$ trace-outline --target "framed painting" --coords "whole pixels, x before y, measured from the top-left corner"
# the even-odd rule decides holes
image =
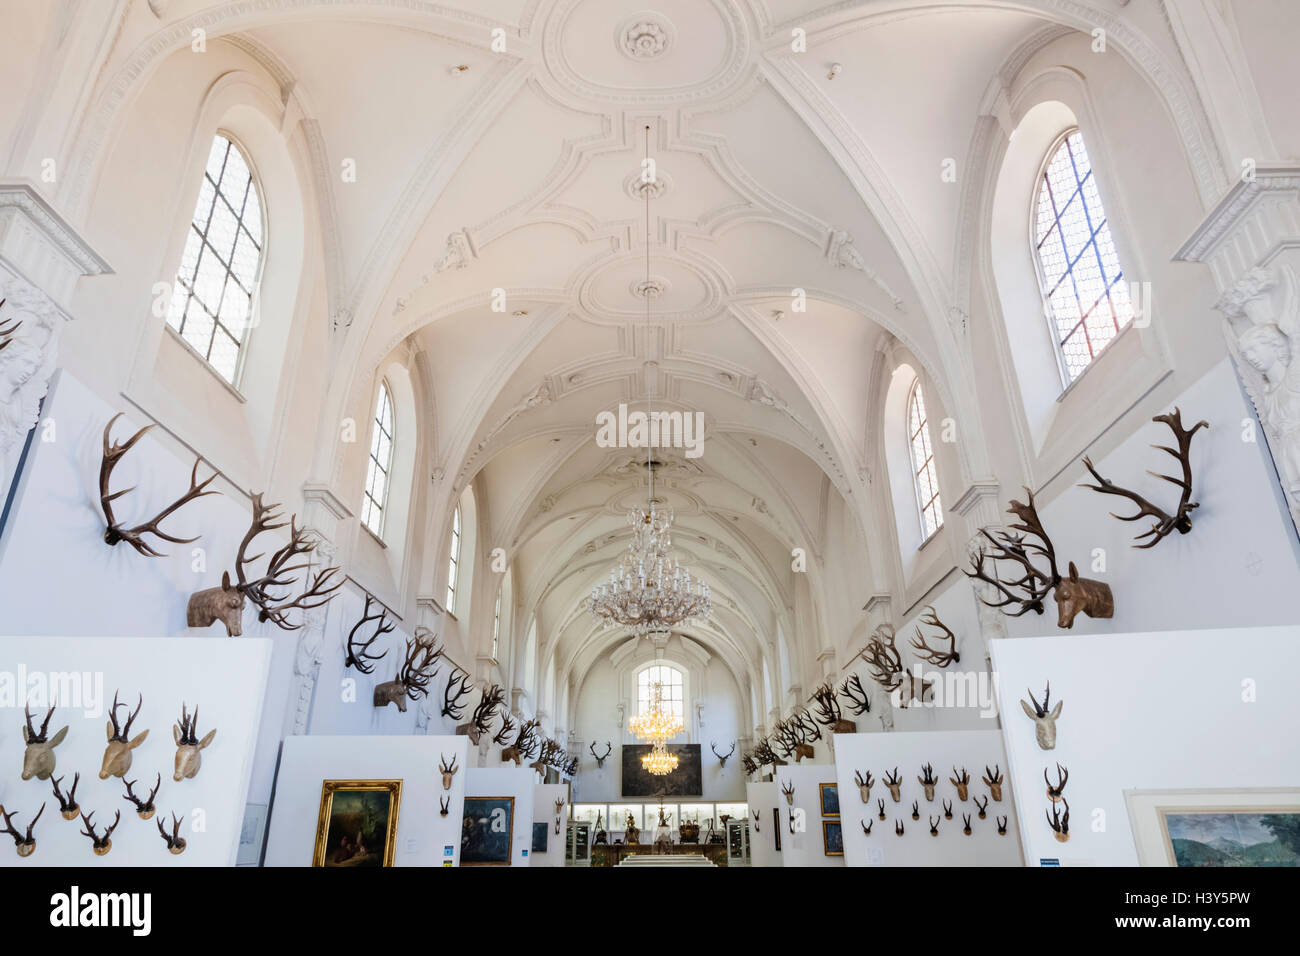
[[[462,824],[460,866],[510,866],[512,853],[514,797],[467,797],[464,801]]]
[[[1145,790],[1124,791],[1140,866],[1203,867],[1300,867],[1300,789],[1256,789]]]
[[[548,837],[550,824],[543,822],[533,822],[532,833],[531,852],[534,854],[547,852],[548,846]]]
[[[781,824],[779,807],[773,809],[773,828],[776,852],[782,852],[781,837]]]
[[[669,797],[703,797],[701,744],[667,744],[668,752],[676,755],[679,761],[677,769],[664,776],[651,775],[643,766],[641,758],[651,754],[651,745],[634,744],[621,746],[621,793],[624,798]]]
[[[829,856],[844,856],[841,821],[836,820],[822,820],[824,855]]]
[[[393,865],[402,786],[400,780],[323,780],[312,866],[319,867],[388,867]]]
[[[819,794],[821,814],[824,817],[840,817],[840,812],[837,783],[820,783],[819,788]]]

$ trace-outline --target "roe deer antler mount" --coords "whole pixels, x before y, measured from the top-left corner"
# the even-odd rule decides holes
[[[21,778],[27,780],[33,777],[40,780],[49,779],[55,768],[56,758],[53,749],[63,741],[70,728],[66,725],[56,733],[52,739],[48,737],[48,727],[56,706],[50,706],[39,731],[32,726],[32,716],[29,709],[25,704],[25,726],[21,729],[26,747],[24,752],[23,767]]]
[[[1022,699],[1020,702],[1025,713],[1035,724],[1036,739],[1040,749],[1050,750],[1055,748],[1057,731],[1056,722],[1061,713],[1063,701],[1058,701],[1055,707],[1049,712],[1050,698],[1050,680],[1047,684],[1042,705],[1037,701],[1031,691],[1028,691],[1032,707]]]

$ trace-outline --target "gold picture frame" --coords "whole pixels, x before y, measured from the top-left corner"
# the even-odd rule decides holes
[[[821,816],[838,819],[841,815],[838,794],[838,783],[819,783],[819,805]]]
[[[400,813],[402,779],[392,780],[323,780],[312,863],[312,867],[390,867],[394,865],[397,826]],[[376,838],[379,832],[383,833],[382,846],[376,847]],[[357,831],[354,838],[350,832],[353,828]]]
[[[842,825],[839,819],[822,820],[824,856],[844,856],[842,832]]]

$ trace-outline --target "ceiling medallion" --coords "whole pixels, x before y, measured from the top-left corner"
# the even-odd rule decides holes
[[[669,291],[670,285],[666,279],[659,277],[647,277],[647,278],[634,280],[629,287],[632,295],[639,298],[659,299]]]
[[[623,186],[625,194],[630,198],[642,203],[647,197],[653,200],[657,200],[663,197],[671,185],[670,178],[662,169],[657,169],[654,180],[650,182],[645,182],[640,167],[632,172],[624,179]]]
[[[656,12],[644,12],[634,16],[621,27],[618,34],[620,48],[624,54],[634,59],[641,60],[653,59],[661,55],[672,42],[672,28],[666,19]]]

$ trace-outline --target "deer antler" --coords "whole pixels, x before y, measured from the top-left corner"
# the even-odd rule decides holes
[[[380,636],[393,632],[396,628],[396,622],[388,619],[388,610],[381,605],[379,615],[371,614],[371,605],[377,602],[367,593],[362,617],[352,628],[347,639],[346,650],[345,667],[355,667],[361,674],[371,674],[375,668],[372,662],[380,660],[386,656],[388,649],[378,655],[369,654],[369,649]],[[368,640],[358,643],[356,639],[358,630],[371,621],[378,622],[375,630]]]
[[[297,558],[313,553],[317,543],[311,532],[296,527],[296,515],[290,516],[290,541],[270,557],[265,575],[249,580],[246,567],[262,557],[262,552],[250,558],[246,554],[248,547],[260,533],[285,527],[278,504],[269,506],[263,504],[261,493],[252,494],[253,513],[249,528],[239,546],[236,559],[237,589],[259,608],[258,616],[260,621],[270,620],[282,629],[295,630],[303,625],[288,623],[287,612],[292,609],[308,610],[322,606],[330,601],[345,579],[340,576],[333,584],[327,584],[340,570],[336,567],[323,569],[300,595],[290,600],[287,592],[277,594],[272,592],[273,588],[289,588],[297,582],[296,572],[306,570],[310,574],[311,559],[294,562]]]
[[[3,351],[11,342],[14,335],[21,326],[23,321],[16,319],[10,319],[12,320],[0,321],[0,351]],[[0,299],[0,309],[5,305],[6,299]]]
[[[133,722],[138,715],[142,706],[142,692],[139,696],[137,708],[129,714],[124,727],[119,727],[116,715],[117,709],[128,705],[118,703],[118,694],[115,690],[114,702],[109,715],[113,731],[109,739],[114,741],[125,742],[129,741],[130,729]]]
[[[870,677],[888,691],[893,691],[901,685],[901,674],[903,670],[901,656],[894,646],[896,637],[893,627],[888,624],[881,624],[876,630],[865,648],[860,653],[870,672]]]
[[[442,653],[442,649],[433,642],[424,642],[414,639],[408,641],[405,661],[398,673],[398,681],[405,687],[407,696],[413,700],[428,696],[427,684],[437,674],[436,664]]]
[[[1148,471],[1150,475],[1167,481],[1182,489],[1176,514],[1171,515],[1136,492],[1116,485],[1098,473],[1089,457],[1084,457],[1083,463],[1098,484],[1081,483],[1080,486],[1105,494],[1127,498],[1138,506],[1138,511],[1130,516],[1111,515],[1119,520],[1129,522],[1149,517],[1155,520],[1152,528],[1134,538],[1139,542],[1148,537],[1152,540],[1132,546],[1139,549],[1151,549],[1175,529],[1182,534],[1190,533],[1192,526],[1190,513],[1200,505],[1190,500],[1193,492],[1190,453],[1191,440],[1199,429],[1210,427],[1204,419],[1190,429],[1185,429],[1182,424],[1180,411],[1176,406],[1172,412],[1154,416],[1152,421],[1166,424],[1173,432],[1178,444],[1178,450],[1162,445],[1152,446],[1168,453],[1180,462],[1182,474],[1180,478]]]
[[[870,699],[858,675],[852,673],[839,690],[840,695],[848,699],[850,708],[856,716],[860,716],[870,711]]]
[[[135,805],[138,814],[144,814],[151,813],[155,809],[154,800],[161,783],[161,776],[159,772],[157,780],[148,797],[142,800],[135,796],[132,789],[135,781],[124,781],[126,786],[126,793],[122,798],[131,802]]]
[[[444,690],[444,704],[441,710],[442,716],[451,718],[458,721],[462,718],[466,704],[461,703],[462,699],[470,695],[474,689],[474,685],[469,674],[457,671],[452,674]]]
[[[493,737],[492,739],[495,744],[506,747],[511,736],[517,729],[517,724],[510,714],[503,714],[501,727]]]
[[[493,683],[483,694],[473,713],[472,722],[481,734],[488,730],[497,709],[505,701],[505,689]]]
[[[1042,615],[1046,596],[1062,580],[1057,568],[1054,548],[1036,512],[1032,492],[1025,488],[1029,499],[1027,505],[1013,499],[1006,511],[1021,520],[1009,526],[1013,531],[989,532],[988,528],[981,528],[978,534],[988,542],[988,546],[982,544],[971,558],[971,570],[963,570],[967,576],[983,581],[992,587],[999,597],[990,600],[979,593],[978,598],[987,606],[1000,609],[1009,616],[1019,617],[1031,610]],[[999,560],[1020,565],[1024,573],[1015,579],[1004,580],[998,572]],[[1034,564],[1034,558],[1047,558],[1049,573],[1041,572]],[[1038,541],[1027,540],[1026,535],[1033,535]],[[1015,606],[1018,610],[1004,610]]]
[[[816,709],[815,719],[819,723],[830,728],[842,720],[842,714],[834,688],[828,683],[824,683],[817,688],[808,700],[815,701]]]
[[[144,534],[152,534],[162,540],[174,543],[188,543],[198,540],[199,536],[188,538],[177,537],[159,529],[160,522],[192,500],[205,495],[221,493],[206,488],[217,476],[216,472],[202,482],[197,482],[197,470],[201,459],[196,457],[192,470],[190,489],[148,521],[130,528],[123,528],[113,514],[113,502],[132,491],[133,487],[110,493],[109,486],[113,470],[121,459],[154,425],[146,425],[123,443],[110,442],[110,435],[113,425],[124,413],[117,413],[106,425],[103,435],[103,452],[99,477],[101,506],[106,522],[104,541],[112,547],[124,540],[140,554],[148,556],[166,556],[143,538]]]
[[[937,627],[944,633],[940,640],[947,639],[952,643],[946,651],[941,648],[933,648],[928,645],[920,627],[916,627],[916,639],[911,642],[911,646],[916,649],[921,660],[939,667],[947,667],[949,663],[960,662],[960,654],[955,650],[956,636],[938,617],[933,607],[928,605],[920,622],[927,626]]]

